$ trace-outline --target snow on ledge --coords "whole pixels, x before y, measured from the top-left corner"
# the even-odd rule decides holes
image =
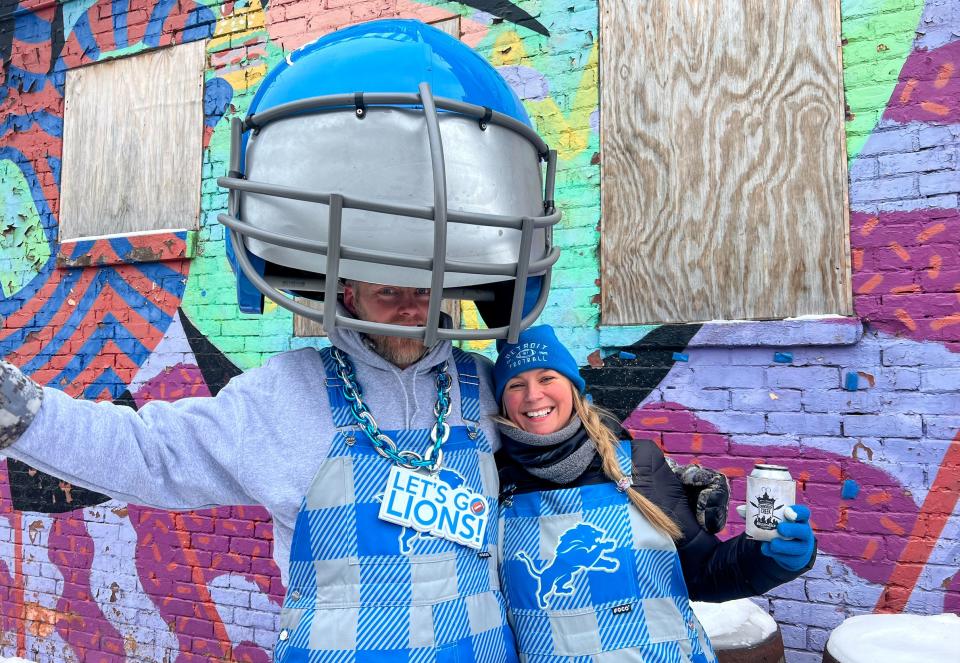
[[[729,649],[759,645],[776,632],[777,625],[774,619],[762,608],[748,599],[740,599],[721,603],[690,602],[692,607],[713,645],[717,649]]]
[[[946,613],[932,616],[901,614],[872,614],[856,616],[847,619],[832,632],[827,644],[827,651],[840,663],[926,663],[957,661],[957,638],[960,633],[960,615]]]

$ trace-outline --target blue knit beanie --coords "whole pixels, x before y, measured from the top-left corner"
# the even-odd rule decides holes
[[[517,344],[498,343],[499,356],[495,364],[493,374],[496,400],[499,405],[506,383],[514,377],[526,371],[537,369],[551,369],[569,379],[580,393],[584,392],[585,382],[580,375],[578,366],[573,357],[563,344],[559,342],[552,327],[548,325],[538,325],[524,330],[519,336]]]

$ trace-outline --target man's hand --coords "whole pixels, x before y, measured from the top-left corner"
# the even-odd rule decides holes
[[[15,442],[26,430],[35,417],[41,406],[43,394],[42,388],[22,373],[19,368],[5,361],[0,360],[0,449],[6,448]]]
[[[712,535],[723,529],[726,523],[729,497],[729,485],[725,476],[720,472],[694,464],[680,465],[668,456],[665,456],[667,463],[682,484],[691,508],[694,512],[699,525]]]

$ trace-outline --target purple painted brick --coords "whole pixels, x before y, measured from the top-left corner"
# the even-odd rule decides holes
[[[724,433],[743,434],[764,432],[766,428],[766,422],[763,414],[744,412],[727,411],[703,413],[702,417],[710,423],[706,426],[698,427],[704,429],[700,432],[713,432],[714,428]]]
[[[747,436],[739,436],[739,442],[752,447],[763,447],[765,456],[776,457],[797,457],[801,452],[800,439],[793,435],[751,435]],[[741,448],[738,454],[736,446],[730,455],[745,455],[753,458],[755,454],[752,450]]]
[[[801,392],[796,390],[778,389],[746,390],[730,390],[730,404],[733,409],[744,411],[799,411],[801,407]]]
[[[682,404],[690,409],[710,411],[715,410],[726,410],[730,404],[729,390],[720,389],[680,389],[672,387],[667,387],[659,391],[659,396],[662,400]]]
[[[879,415],[843,415],[843,430],[845,435],[854,436],[917,438],[921,437],[923,433],[922,418],[917,415],[895,414],[883,414]]]
[[[942,391],[955,392],[960,391],[960,368],[935,368],[921,371],[921,389],[925,392],[938,392]]]
[[[885,399],[887,403],[886,411],[890,412],[924,414],[940,414],[949,415],[960,412],[960,391],[941,393],[919,393],[915,392],[893,393],[887,394]]]
[[[880,590],[877,586],[868,585],[860,581],[843,581],[819,579],[811,579],[805,581],[807,595],[818,602],[842,605],[853,605],[861,607],[873,607],[879,598]]]
[[[815,449],[834,453],[846,457],[853,457],[856,452],[858,458],[867,459],[866,451],[855,446],[860,442],[856,438],[840,437],[818,436],[805,436],[800,439],[801,445],[801,453],[808,449]],[[879,441],[877,441],[875,446],[879,447]],[[873,448],[869,452],[874,453]]]
[[[913,152],[916,148],[917,142],[917,131],[916,127],[897,125],[891,123],[891,128],[886,128],[874,131],[861,150],[860,156],[868,156],[893,153]]]
[[[822,658],[821,653],[812,652],[793,649],[785,649],[785,663],[822,663]]]
[[[830,636],[831,630],[816,628],[807,629],[807,644],[806,649],[821,653],[823,651]]]
[[[778,623],[800,624],[831,629],[842,623],[845,618],[843,611],[833,606],[785,599],[773,599],[771,603],[774,617]]]
[[[837,368],[820,366],[789,366],[787,367],[771,367],[766,370],[767,378],[767,384],[771,387],[803,389],[830,389],[837,388],[840,384],[840,372]]]
[[[927,173],[920,175],[918,184],[920,193],[925,196],[941,194],[949,194],[957,191],[960,186],[957,181],[960,181],[960,173],[955,169],[950,171]]]
[[[917,172],[922,173],[945,170],[955,170],[957,166],[957,151],[950,148],[939,147],[928,149],[913,153],[881,156],[878,158],[880,175],[883,176]]]
[[[948,447],[952,444],[952,440],[946,439],[934,439],[928,436],[919,440],[913,439],[891,438],[882,439],[870,438],[860,438],[860,442],[874,451],[877,461],[897,462],[911,461],[923,464],[930,464],[936,467],[940,465]]]
[[[926,126],[920,129],[917,134],[920,149],[960,142],[960,129],[955,125],[948,125],[944,126]]]
[[[898,177],[887,177],[874,180],[866,180],[857,182],[855,186],[851,187],[850,194],[851,204],[855,206],[860,203],[869,203],[869,202],[903,198],[916,197],[919,192],[917,177],[911,175]]]
[[[904,390],[915,390],[920,388],[920,373],[917,369],[901,368],[886,368],[875,372],[865,371],[875,376],[875,387],[879,389],[888,389],[897,391]]]
[[[235,623],[242,626],[249,626],[270,629],[274,627],[274,615],[260,611],[237,608],[235,611]]]
[[[882,353],[882,363],[886,366],[922,366],[936,365],[941,366],[956,362],[960,364],[960,359],[954,355],[942,345],[934,343],[920,343],[905,341],[895,345],[884,347]]]
[[[927,437],[937,439],[953,439],[960,430],[960,416],[952,415],[948,416],[934,415],[924,415],[923,420]]]
[[[841,416],[833,414],[785,413],[770,413],[767,417],[767,431],[771,433],[791,433],[803,435],[838,435],[841,431]]]
[[[834,390],[816,390],[804,391],[802,395],[802,406],[804,411],[819,413],[880,413],[885,404],[883,394],[873,391],[849,391],[832,389]]]
[[[803,601],[808,599],[805,589],[804,581],[801,577],[792,581],[774,588],[767,592],[765,596],[772,598],[777,598],[790,599],[799,601]]]
[[[802,626],[788,625],[781,625],[780,629],[783,640],[784,647],[789,648],[802,649],[806,647],[806,628]]]
[[[730,350],[726,348],[707,348],[691,348],[687,350],[686,354],[690,363],[700,365],[717,365],[726,366],[735,365],[739,363],[731,360],[730,354]]]
[[[874,158],[859,158],[854,161],[849,170],[849,176],[852,181],[866,180],[878,178],[879,174],[878,159]]]
[[[764,383],[764,372],[763,368],[747,367],[703,367],[695,366],[694,370],[694,384],[703,387],[728,388],[753,388],[762,387]]]

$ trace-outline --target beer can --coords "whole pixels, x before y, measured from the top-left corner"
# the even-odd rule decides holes
[[[758,540],[771,540],[776,537],[776,529],[778,524],[785,519],[784,511],[787,507],[796,503],[796,484],[786,467],[766,464],[757,464],[747,478],[746,519],[746,533],[748,537]]]

